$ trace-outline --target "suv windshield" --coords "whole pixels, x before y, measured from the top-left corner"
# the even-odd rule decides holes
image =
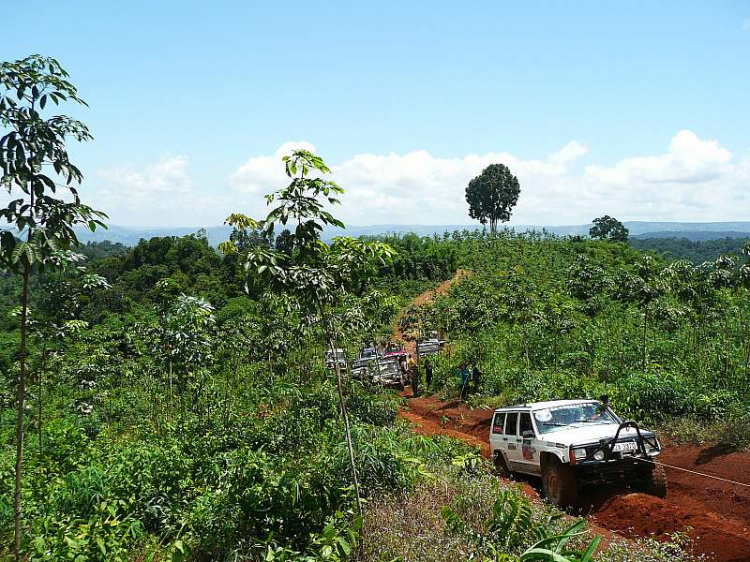
[[[533,416],[539,433],[544,434],[570,427],[579,427],[590,424],[615,424],[619,423],[613,415],[600,404],[596,403],[587,403],[552,407],[534,411]]]

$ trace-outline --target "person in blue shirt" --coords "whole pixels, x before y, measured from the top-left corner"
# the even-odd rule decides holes
[[[461,400],[465,400],[468,393],[469,388],[469,382],[471,377],[471,373],[467,366],[465,362],[462,362],[459,367],[457,373],[458,377],[458,381],[460,389]]]

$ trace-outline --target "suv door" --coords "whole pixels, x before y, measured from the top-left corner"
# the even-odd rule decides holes
[[[518,462],[521,467],[520,471],[536,474],[540,474],[540,462],[538,446],[538,442],[530,412],[521,412],[519,420],[519,425],[518,438],[520,454]],[[531,432],[531,436],[528,436],[528,432]],[[527,436],[524,436],[525,431]]]
[[[496,451],[501,450],[507,454],[507,437],[504,436],[505,412],[496,412],[494,415],[490,432],[490,447],[493,454]]]
[[[508,412],[505,420],[504,433],[504,437],[506,444],[507,458],[510,464],[510,468],[514,470],[518,469],[521,450],[521,441],[518,437],[517,432],[519,412]]]

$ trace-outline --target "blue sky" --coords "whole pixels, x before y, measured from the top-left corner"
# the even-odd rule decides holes
[[[73,151],[87,178],[82,194],[109,213],[113,223],[131,225],[208,225],[220,223],[229,212],[243,210],[259,217],[264,211],[261,195],[280,186],[279,149],[304,140],[328,161],[347,192],[340,214],[350,223],[469,223],[462,193],[467,181],[492,161],[505,161],[520,178],[523,190],[513,222],[557,225],[584,222],[606,212],[628,220],[734,220],[748,217],[750,202],[743,189],[749,179],[750,2],[561,2],[295,2],[89,1],[45,2],[3,2],[3,61],[38,53],[56,57],[69,71],[91,108],[74,112],[90,125],[96,140]]]

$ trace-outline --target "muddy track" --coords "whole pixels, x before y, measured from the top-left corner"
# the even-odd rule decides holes
[[[638,537],[667,538],[669,534],[689,530],[696,554],[702,554],[719,562],[750,562],[750,488],[707,478],[667,467],[669,491],[665,500],[624,490],[598,491],[583,495],[582,512],[596,529],[603,528],[627,538]],[[433,396],[411,398],[411,391],[407,390],[402,394],[409,399],[399,416],[414,424],[414,430],[425,435],[446,435],[460,439],[479,448],[483,456],[489,457],[488,435],[493,411],[485,409],[471,409],[458,401],[444,402]],[[731,480],[750,484],[750,453],[730,453],[714,446],[667,445],[660,459],[663,463]],[[467,274],[459,271],[454,279],[416,298],[414,302],[420,304],[429,301],[437,294],[447,292],[452,282]],[[522,480],[524,492],[531,497],[539,498],[539,480],[529,477]],[[402,337],[396,327],[395,336]]]

